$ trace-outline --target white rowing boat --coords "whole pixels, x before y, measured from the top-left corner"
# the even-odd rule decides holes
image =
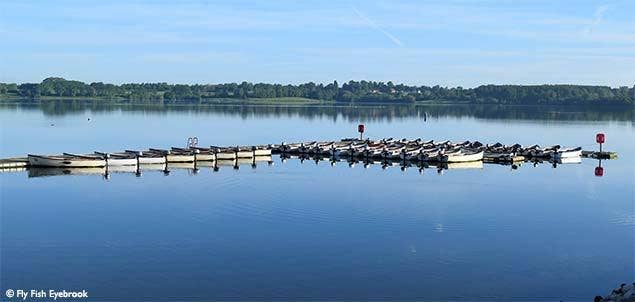
[[[133,154],[137,156],[138,162],[138,164],[142,165],[143,164],[164,164],[166,161],[165,155],[160,153],[148,151],[144,152],[143,151],[125,150],[126,153]]]
[[[271,156],[271,149],[267,147],[263,147],[257,146],[253,148],[253,155],[256,156]]]
[[[410,160],[417,159],[424,149],[424,147],[409,147],[401,150],[401,154],[400,155],[401,159],[406,160]]]
[[[218,149],[216,152],[216,159],[219,160],[232,160],[236,158],[236,154],[235,151],[227,148],[218,148]]]
[[[582,162],[581,157],[560,157],[562,158],[555,159],[554,162],[558,164],[579,164]]]
[[[194,160],[195,159],[193,154],[168,154],[166,157],[168,163],[172,162],[177,163],[193,162]]]
[[[442,155],[439,157],[439,161],[449,163],[464,162],[479,161],[483,159],[484,152],[483,151],[475,152],[467,152],[461,151],[459,152],[458,152]]]
[[[172,146],[171,151],[177,152],[185,154],[193,154],[194,156],[194,160],[197,161],[213,161],[216,159],[213,150],[209,148],[197,148],[199,147],[191,148],[181,148],[173,147]]]
[[[580,157],[582,154],[582,149],[581,147],[577,147],[575,148],[562,148],[557,150],[556,152],[552,153],[552,157],[555,159],[565,158],[572,157]]]
[[[166,160],[168,163],[173,162],[193,162],[195,158],[194,157],[194,153],[192,152],[175,151],[175,150],[169,151],[171,150],[153,149],[151,147],[150,151],[162,154],[166,157]]]
[[[92,157],[82,156],[82,157],[67,155],[57,155],[49,156],[28,154],[28,158],[30,166],[43,167],[102,167],[106,166],[106,160],[100,157]]]
[[[137,159],[135,155],[128,153],[106,153],[94,151],[95,155],[100,156],[106,160],[106,166],[128,166],[137,164]]]
[[[384,149],[382,153],[382,157],[385,159],[399,159],[401,156],[401,154],[403,147],[399,147],[388,148]]]
[[[238,158],[252,158],[254,153],[253,150],[252,150],[248,148],[236,148],[235,150],[237,159]]]

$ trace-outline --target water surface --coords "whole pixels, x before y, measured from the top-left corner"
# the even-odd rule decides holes
[[[173,168],[167,177],[162,171],[145,171],[139,178],[133,173],[112,173],[107,180],[99,174],[33,177],[27,172],[0,173],[0,288],[87,290],[92,298],[101,300],[317,299],[589,300],[621,283],[635,281],[635,177],[633,115],[632,109],[607,110],[542,107],[436,107],[390,106],[326,108],[261,106],[173,107],[109,106],[60,102],[43,105],[3,105],[0,109],[0,157],[39,153],[110,151],[184,145],[188,137],[197,136],[202,145],[235,145],[335,139],[356,136],[357,123],[365,123],[368,137],[400,137],[550,145],[557,144],[595,148],[595,132],[607,133],[606,149],[620,152],[619,160],[603,161],[604,177],[594,177],[595,159],[572,165],[524,164],[516,169],[500,165],[484,165],[482,169],[423,170],[354,165],[273,158],[274,165],[259,162],[254,170],[247,162],[238,169],[224,165],[215,173],[211,167],[201,167],[197,174],[187,168]]]

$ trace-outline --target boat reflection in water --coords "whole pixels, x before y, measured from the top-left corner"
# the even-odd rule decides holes
[[[253,168],[257,167],[258,163],[266,163],[269,165],[273,164],[272,156],[257,156],[252,158],[211,161],[186,162],[180,163],[156,164],[143,164],[131,166],[120,166],[64,168],[48,167],[35,167],[16,169],[17,168],[3,169],[2,172],[15,172],[27,170],[29,178],[54,176],[65,176],[72,175],[79,176],[98,175],[108,179],[114,174],[121,173],[132,173],[139,177],[145,172],[154,171],[163,173],[168,176],[171,171],[176,169],[187,170],[189,174],[195,174],[199,173],[201,168],[210,168],[214,171],[219,171],[221,167],[231,167],[238,170],[241,165],[249,165]]]

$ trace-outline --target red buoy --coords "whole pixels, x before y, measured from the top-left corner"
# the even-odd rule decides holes
[[[599,166],[595,168],[595,176],[600,177],[604,176],[603,175],[603,167],[599,167]]]
[[[605,134],[603,133],[597,133],[596,136],[596,142],[600,144],[606,143],[605,142]]]
[[[363,139],[363,133],[365,129],[365,128],[364,124],[359,124],[358,127],[358,131],[360,134],[360,140]]]

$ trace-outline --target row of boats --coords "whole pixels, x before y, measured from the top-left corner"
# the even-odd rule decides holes
[[[231,160],[201,161],[187,162],[175,162],[156,164],[121,165],[94,167],[63,167],[37,166],[3,169],[0,171],[13,172],[28,171],[28,177],[62,176],[65,175],[101,175],[107,178],[114,174],[133,174],[140,176],[146,172],[161,172],[168,176],[173,170],[185,170],[190,174],[198,174],[200,170],[208,168],[218,172],[223,167],[230,167],[237,171],[242,165],[248,165],[255,169],[259,164],[274,165],[272,156],[259,156],[250,158],[238,158]]]
[[[62,167],[38,166],[2,169],[0,171],[23,171],[28,170],[28,177],[36,177],[66,175],[95,175],[99,174],[107,178],[114,173],[133,173],[140,177],[143,172],[160,171],[167,175],[174,169],[185,169],[190,174],[197,174],[201,169],[210,168],[214,171],[218,171],[224,166],[237,170],[243,165],[251,165],[251,168],[256,168],[258,162],[265,162],[269,165],[273,165],[273,158],[269,156],[258,156],[250,158],[239,158],[228,160],[221,159],[210,161],[176,162],[156,164],[122,165],[95,167]],[[281,162],[285,163],[290,159],[296,159],[303,163],[307,161],[312,161],[317,165],[321,163],[329,163],[332,167],[345,162],[350,168],[358,165],[368,168],[372,166],[380,166],[382,170],[398,166],[403,172],[412,168],[418,169],[420,173],[428,169],[436,169],[437,173],[443,174],[445,170],[468,169],[483,169],[485,161],[455,162],[457,163],[428,162],[420,161],[416,162],[399,160],[379,159],[340,158],[328,156],[301,154],[293,155],[284,152],[280,157]],[[570,157],[566,158],[542,160],[538,159],[532,161],[534,166],[545,162],[552,164],[554,168],[561,164],[578,164],[582,161],[580,157]],[[499,162],[497,164],[510,165],[512,170],[518,169],[524,163],[520,162],[509,163]]]
[[[578,157],[582,156],[582,147],[566,148],[556,145],[543,148],[537,145],[525,147],[518,144],[509,146],[499,143],[490,145],[475,141],[452,142],[448,141],[436,142],[432,140],[425,141],[421,139],[409,140],[405,139],[397,140],[391,138],[378,140],[344,139],[340,141],[322,142],[315,141],[311,142],[288,144],[283,143],[272,147],[274,152],[293,154],[302,154],[341,157],[370,158],[379,159],[398,159],[411,161],[452,162],[464,162],[479,161],[485,158],[502,161],[512,161],[517,158],[559,159],[561,158]]]
[[[455,163],[487,160],[501,162],[511,162],[527,158],[534,159],[561,159],[581,157],[582,153],[581,147],[573,148],[564,148],[558,145],[543,147],[536,145],[525,147],[518,144],[508,146],[500,143],[490,145],[475,141],[452,142],[448,141],[436,142],[432,140],[425,141],[421,139],[409,140],[405,139],[397,140],[391,138],[379,140],[343,139],[339,141],[321,142],[314,141],[302,143],[240,147],[220,147],[216,146],[204,147],[189,146],[185,148],[173,147],[169,149],[150,149],[146,151],[127,150],[114,153],[96,152],[89,154],[78,154],[64,153],[60,155],[28,155],[29,166],[60,167],[94,167],[115,166],[225,160],[263,156],[269,156],[273,153],[300,154],[341,158],[353,158]]]
[[[169,150],[152,148],[146,151],[125,150],[124,152],[109,153],[101,152],[95,152],[91,154],[78,154],[64,153],[60,155],[42,155],[28,154],[27,158],[30,166],[41,167],[94,167],[117,166],[132,166],[146,164],[183,163],[203,161],[230,160],[245,158],[251,158],[265,156],[271,156],[271,148],[267,146],[235,147],[231,148],[225,147],[209,146],[211,147],[189,147],[185,148],[173,147]]]

